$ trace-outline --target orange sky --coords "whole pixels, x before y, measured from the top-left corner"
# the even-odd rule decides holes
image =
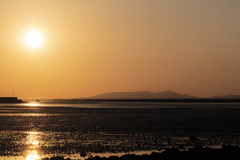
[[[215,95],[240,94],[240,0],[203,0],[199,1],[187,0],[162,0],[121,0],[117,1],[109,0],[84,0],[0,0],[0,90],[4,96],[11,96],[14,89],[15,96],[23,99],[42,98],[67,98],[86,97],[107,92],[146,91],[158,92],[168,90],[184,94],[206,97]],[[40,31],[44,37],[42,45],[34,49],[27,46],[24,41],[24,35],[31,29]]]

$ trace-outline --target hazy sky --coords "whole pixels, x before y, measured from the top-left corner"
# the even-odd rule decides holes
[[[184,94],[207,97],[215,95],[240,94],[240,0],[94,0],[0,0],[0,86],[1,96],[12,96],[12,89],[17,97],[24,99],[29,98],[68,98],[85,97],[107,92],[144,91],[158,92],[168,90]],[[24,37],[29,30],[37,30],[43,35],[43,43],[37,48],[31,48],[25,44]]]

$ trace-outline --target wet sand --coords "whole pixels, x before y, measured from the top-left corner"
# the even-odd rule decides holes
[[[66,157],[70,157],[79,156],[84,153],[88,155],[91,153],[127,153],[135,151],[146,151],[159,150],[171,148],[177,148],[183,150],[187,150],[199,145],[204,147],[219,148],[224,144],[238,146],[240,141],[239,132],[240,134],[240,108],[239,104],[173,104],[151,103],[102,103],[98,104],[90,104],[62,106],[60,107],[56,104],[53,106],[9,106],[0,108],[0,156],[12,156],[14,157],[27,155],[29,151],[37,151],[40,158],[49,157],[53,157],[49,155],[58,155]]]
[[[161,153],[153,153],[149,155],[139,155],[141,156],[135,155],[126,155],[119,157],[113,156],[108,158],[104,158],[98,157],[88,158],[88,160],[99,160],[103,159],[110,160],[147,160],[196,160],[214,160],[212,159],[221,160],[227,160],[229,159],[234,160],[238,160],[240,157],[240,148],[235,146],[223,146],[223,148],[219,149],[214,149],[206,148],[196,147],[187,151],[181,151],[181,152],[177,149],[165,149],[167,150]]]

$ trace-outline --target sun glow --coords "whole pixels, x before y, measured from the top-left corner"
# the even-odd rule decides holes
[[[40,32],[36,31],[29,31],[25,36],[25,41],[27,45],[33,48],[39,47],[42,43],[43,39],[42,34]]]

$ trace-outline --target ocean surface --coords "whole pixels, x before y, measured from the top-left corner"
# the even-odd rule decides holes
[[[64,101],[60,102],[52,101],[47,102],[16,104],[0,104],[0,160],[34,160],[47,157],[58,156],[64,156],[64,158],[79,159],[86,159],[92,156],[99,156],[122,155],[127,153],[144,154],[163,150],[167,148],[178,148],[184,150],[198,146],[218,148],[224,144],[239,145],[240,141],[240,103],[185,103],[133,102],[76,102]]]

